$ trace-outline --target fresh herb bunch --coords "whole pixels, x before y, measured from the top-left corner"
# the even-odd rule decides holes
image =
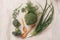
[[[22,8],[22,12],[26,12],[27,9],[28,12],[25,16],[25,20],[27,25],[30,25],[36,23],[37,19],[37,14],[36,13],[37,9],[36,6],[32,6],[34,5],[30,2],[32,1],[27,1],[29,2],[25,5],[28,5],[24,8]]]
[[[27,1],[29,2],[25,5],[28,5],[24,8],[22,8],[22,12],[25,12],[27,9],[28,13],[35,13],[33,14],[37,13],[34,11],[37,11],[37,6],[32,6],[34,5],[30,2],[32,1]]]
[[[32,6],[34,5],[30,2],[32,1],[28,1],[27,5],[26,9],[27,7],[28,13],[34,13],[35,14],[37,10],[37,6]]]
[[[18,29],[20,28],[16,28],[14,32],[13,30],[12,34],[15,36],[20,36],[21,34],[21,30]]]
[[[17,9],[15,9],[13,13],[13,17],[15,20],[18,14],[19,14],[19,10]]]
[[[25,15],[25,20],[27,25],[31,25],[35,23],[37,20],[37,16],[35,14],[31,13]]]
[[[26,8],[22,8],[22,10],[21,8],[22,12],[26,12]]]
[[[21,25],[17,19],[15,19],[13,20],[13,24],[15,27],[19,27]]]
[[[20,24],[21,25],[17,18],[17,14],[18,16],[20,11],[19,8],[22,6],[20,6],[14,10],[13,15],[12,14],[14,21],[13,19],[13,24],[16,28],[15,27],[16,30],[11,33],[16,36],[17,36],[21,35],[21,31],[19,29]]]
[[[32,36],[35,35],[39,34],[41,32],[49,26],[49,25],[52,21],[53,20],[54,8],[52,4],[52,2],[49,6],[47,3],[47,0],[46,0],[46,4],[44,10],[43,8],[43,12],[40,18],[40,20],[37,26],[32,34]],[[44,16],[46,15],[47,11],[49,9],[50,7],[50,9],[46,17]],[[47,6],[48,6],[48,7],[47,8]],[[45,20],[44,18],[45,17]]]

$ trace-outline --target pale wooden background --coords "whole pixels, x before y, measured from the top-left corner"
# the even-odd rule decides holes
[[[47,30],[43,31],[45,32],[41,34],[34,37],[23,39],[18,38],[14,37],[11,33],[12,31],[11,22],[11,18],[12,10],[17,7],[19,7],[17,6],[21,4],[19,3],[25,3],[27,1],[25,0],[0,0],[0,40],[60,40],[60,1],[56,2],[58,1],[52,0],[52,1],[54,5],[55,9],[54,20]],[[39,3],[44,3],[44,0],[37,0]],[[43,5],[44,4],[42,4],[42,5]],[[58,5],[57,6],[57,4],[58,4]]]

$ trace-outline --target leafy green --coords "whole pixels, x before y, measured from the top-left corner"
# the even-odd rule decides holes
[[[20,36],[21,35],[21,31],[19,30],[11,33],[15,36]]]
[[[36,23],[37,19],[36,10],[37,10],[36,6],[33,6],[33,5],[29,0],[26,7],[25,7],[28,11],[28,12],[25,16],[25,20],[27,25],[30,25]],[[24,10],[24,9],[23,8],[23,10]]]
[[[13,30],[12,34],[15,36],[19,36],[21,34],[21,30],[19,30],[19,26],[21,25],[17,19],[16,20],[18,13],[19,15],[20,10],[18,9],[22,6],[20,5],[19,7],[14,10],[13,15],[12,14],[14,21],[13,19],[13,24],[16,28],[14,32]]]
[[[19,9],[22,5],[19,6],[19,7],[14,10],[12,15],[15,20],[18,14],[19,15],[20,10]]]
[[[14,20],[13,19],[13,24],[15,27],[19,27],[21,25],[17,19],[16,20],[17,16],[18,15],[19,15],[20,10],[19,9],[22,5],[19,6],[19,7],[15,9],[12,16],[13,16]]]
[[[27,10],[24,8],[21,9],[23,13],[24,12]]]
[[[14,32],[13,30],[12,34],[15,36],[20,36],[21,34],[21,30],[18,29],[20,28],[16,28]]]
[[[13,18],[16,19],[17,15],[19,14],[19,10],[15,9],[17,10],[14,10],[13,14]]]
[[[37,10],[36,6],[33,6],[33,5],[29,0],[26,7],[28,11],[28,13],[37,13],[35,11]]]
[[[29,25],[36,23],[37,19],[37,16],[35,14],[31,13],[27,14],[26,13],[25,18],[26,24]]]
[[[46,0],[46,4],[42,14],[39,22],[36,28],[32,34],[32,35],[36,35],[41,32],[47,27],[48,27],[50,23],[51,23],[53,19],[54,9],[53,5],[49,5],[47,8],[47,0]],[[46,17],[45,16],[45,15],[47,11],[49,8],[50,6],[50,11],[48,13]],[[52,3],[51,2],[51,4],[52,4]],[[51,6],[52,6],[52,7],[51,8]],[[50,15],[49,16],[49,14],[50,14]],[[45,20],[44,18],[45,17]],[[44,20],[44,21],[43,22],[43,20]]]
[[[15,19],[13,20],[13,24],[15,27],[19,27],[21,25],[17,19]]]

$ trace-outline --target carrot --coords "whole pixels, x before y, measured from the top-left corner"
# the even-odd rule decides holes
[[[30,30],[29,28],[28,34],[35,26],[35,24],[32,24]]]
[[[27,30],[24,26],[23,29],[24,33],[28,32],[27,31]]]
[[[27,36],[27,32],[20,35],[21,38],[25,38]]]
[[[24,19],[22,19],[23,27],[23,31],[24,33],[28,31],[27,30],[24,24]]]
[[[35,24],[34,24],[30,26],[32,27],[28,30],[28,32],[23,33],[21,36],[21,38],[25,38],[30,31],[34,28]]]
[[[22,33],[20,37],[23,38],[25,38],[27,34],[27,30],[24,24],[24,19],[22,19],[23,27],[23,33],[24,31],[23,35]]]

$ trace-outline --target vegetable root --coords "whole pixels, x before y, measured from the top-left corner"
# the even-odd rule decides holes
[[[31,25],[31,27],[28,31],[28,32],[22,34],[21,37],[21,38],[25,38],[30,31],[34,28],[35,24]]]

